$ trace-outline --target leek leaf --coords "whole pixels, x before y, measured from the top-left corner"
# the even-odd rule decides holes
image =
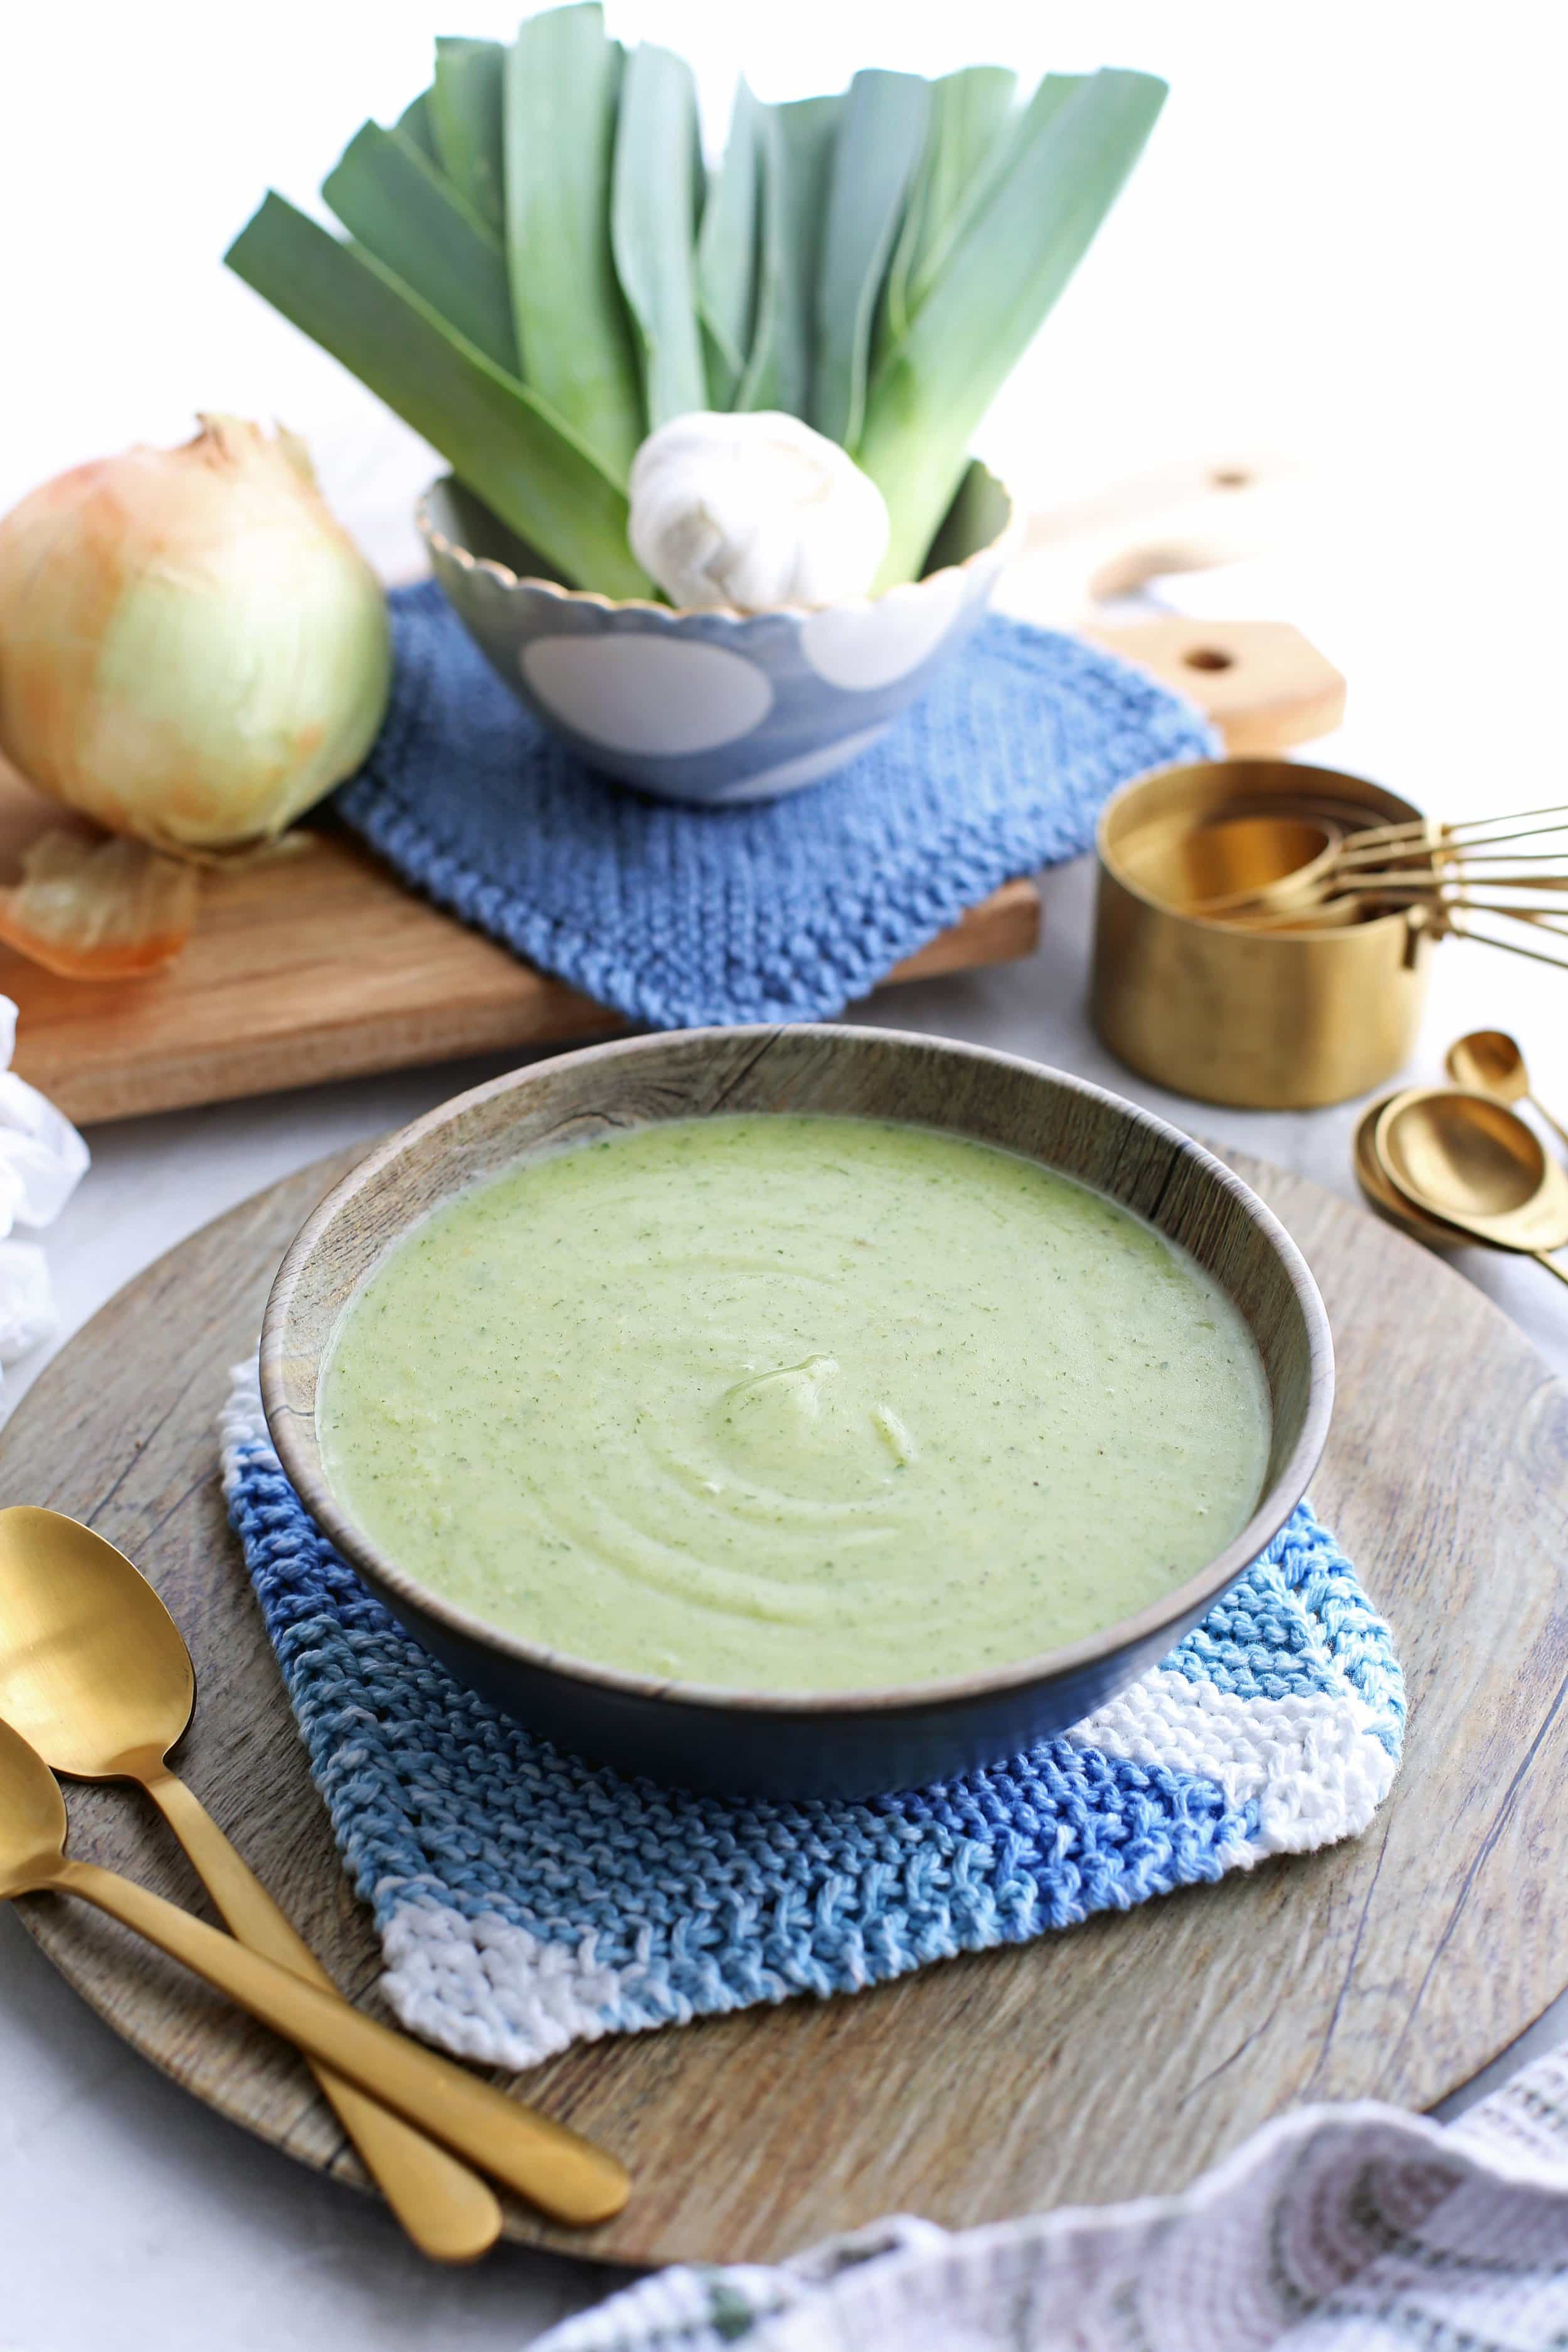
[[[936,275],[965,209],[1000,163],[1005,150],[1006,124],[1016,89],[1016,75],[1008,68],[976,65],[942,77],[931,85],[931,109],[925,152],[889,269],[886,305],[886,329],[892,341],[901,336]]]
[[[708,408],[708,394],[696,301],[695,209],[700,166],[694,81],[689,66],[671,51],[644,42],[626,59],[616,137],[611,237],[616,269],[638,335],[647,421],[650,433],[673,417]]]
[[[511,312],[504,256],[500,240],[407,137],[368,122],[355,137],[322,186],[322,195],[349,234],[496,364],[510,373],[515,370]]]
[[[612,165],[623,51],[604,35],[602,8],[592,4],[559,8],[524,21],[505,68],[506,236],[518,355],[510,363],[623,484],[646,427],[633,334],[615,268],[610,223]]]
[[[803,341],[790,339],[789,261],[784,196],[784,139],[776,107],[762,107],[757,124],[758,175],[758,223],[756,279],[752,339],[746,367],[731,398],[736,410],[785,410],[797,415],[804,404],[805,356]]]
[[[707,341],[707,374],[713,406],[726,409],[733,404],[751,347],[755,303],[760,173],[760,130],[763,110],[742,79],[737,87],[721,167],[709,189],[698,246],[698,305]]]
[[[734,406],[748,410],[778,410],[802,417],[808,416],[812,363],[811,327],[832,147],[844,100],[837,97],[818,97],[762,110],[761,229],[757,313],[752,352]]]
[[[835,138],[824,219],[815,307],[816,345],[809,421],[826,435],[853,451],[863,420],[876,307],[926,138],[930,85],[915,76],[870,68],[854,75]]]
[[[541,551],[563,582],[619,598],[650,597],[654,592],[629,552],[626,498],[582,444],[540,399],[493,365],[370,253],[344,244],[275,194],[269,194],[225,257],[237,274],[338,360],[448,460],[460,479],[510,529]]]
[[[413,100],[398,118],[395,130],[417,146],[427,161],[439,171],[442,167],[434,116],[434,91],[428,88]]]
[[[504,47],[498,41],[438,37],[432,101],[433,122],[441,167],[474,208],[498,233],[503,226],[502,90]]]
[[[966,467],[973,432],[1081,258],[1141,151],[1166,95],[1163,82],[1138,73],[1105,69],[1067,92],[1043,83],[1008,142],[1006,157],[948,251],[939,274],[903,337],[889,348],[873,376],[857,459],[888,499],[892,529],[879,588],[915,577]]]

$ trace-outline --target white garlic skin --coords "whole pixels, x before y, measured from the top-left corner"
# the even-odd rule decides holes
[[[889,537],[889,520],[882,493],[843,448],[792,415],[779,412],[691,413],[671,420],[643,442],[631,468],[629,541],[638,563],[679,608],[732,607],[750,614],[787,605],[824,606],[867,593],[880,566]]]

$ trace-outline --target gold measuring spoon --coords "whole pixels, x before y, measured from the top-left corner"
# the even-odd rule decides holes
[[[1568,1244],[1568,1172],[1547,1155],[1538,1138],[1512,1111],[1486,1096],[1462,1091],[1414,1088],[1393,1097],[1379,1114],[1373,1132],[1377,1157],[1397,1191],[1415,1207],[1482,1242],[1530,1255],[1567,1285],[1568,1272],[1547,1254]]]
[[[1193,917],[1258,929],[1316,929],[1387,913],[1401,906],[1431,906],[1441,925],[1463,936],[1479,937],[1454,919],[1456,913],[1494,914],[1556,929],[1565,911],[1562,897],[1531,901],[1522,892],[1562,892],[1566,877],[1519,861],[1519,852],[1470,855],[1462,843],[1451,851],[1429,826],[1425,840],[1384,841],[1384,828],[1351,829],[1321,807],[1305,803],[1217,815],[1149,845],[1137,878],[1174,909]],[[1567,852],[1546,849],[1534,856],[1561,859]],[[1521,948],[1543,961],[1563,960]],[[1518,946],[1486,937],[1483,943]]]
[[[1461,1037],[1450,1046],[1445,1061],[1449,1074],[1459,1087],[1507,1104],[1529,1101],[1566,1146],[1568,1130],[1545,1108],[1532,1092],[1523,1050],[1512,1036],[1503,1032],[1477,1031]]]
[[[59,1788],[41,1758],[15,1729],[0,1720],[0,1901],[39,1891],[75,1894],[111,1916],[216,1987],[260,2021],[445,2142],[457,2146],[542,2210],[563,2222],[581,2226],[608,2219],[623,2208],[630,2179],[620,2164],[566,2128],[520,2106],[489,2084],[348,2006],[335,1991],[321,1990],[133,1882],[64,1854],[68,1818]]]
[[[1378,1156],[1375,1140],[1376,1122],[1394,1096],[1387,1095],[1375,1101],[1360,1118],[1353,1137],[1353,1168],[1363,1193],[1380,1213],[1412,1237],[1432,1247],[1450,1249],[1471,1243],[1475,1237],[1428,1215],[1397,1190]]]
[[[1184,911],[1215,918],[1234,908],[1284,906],[1314,897],[1345,838],[1343,825],[1309,813],[1249,813],[1215,816],[1182,835],[1177,845]]]

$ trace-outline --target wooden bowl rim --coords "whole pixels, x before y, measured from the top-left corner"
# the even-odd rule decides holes
[[[283,1258],[268,1299],[258,1355],[264,1415],[282,1467],[310,1515],[350,1563],[452,1633],[517,1664],[617,1696],[721,1713],[837,1717],[933,1711],[1068,1676],[1192,1621],[1263,1553],[1300,1502],[1326,1444],[1333,1403],[1333,1348],[1327,1311],[1305,1259],[1279,1220],[1231,1169],[1169,1122],[1091,1082],[1021,1056],[919,1033],[828,1024],[765,1024],[678,1031],[604,1042],[512,1071],[458,1095],[384,1139],[331,1191],[303,1225]],[[935,1053],[1038,1078],[1104,1106],[1185,1160],[1233,1201],[1280,1266],[1302,1315],[1308,1344],[1307,1399],[1296,1444],[1245,1526],[1215,1559],[1177,1589],[1100,1633],[1005,1665],[935,1681],[850,1690],[754,1692],[636,1674],[549,1648],[500,1630],[425,1588],[362,1532],[337,1502],[322,1470],[314,1423],[289,1402],[284,1377],[293,1304],[315,1254],[344,1212],[400,1155],[488,1099],[525,1089],[543,1074],[605,1062],[654,1057],[672,1047],[754,1042],[760,1054],[784,1034],[802,1036],[848,1051]],[[385,1243],[377,1258],[412,1229],[412,1223]]]

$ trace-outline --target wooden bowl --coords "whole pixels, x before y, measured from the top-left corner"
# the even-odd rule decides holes
[[[924,1784],[1007,1756],[1079,1720],[1160,1659],[1266,1548],[1299,1501],[1321,1453],[1332,1404],[1332,1349],[1325,1311],[1307,1265],[1276,1218],[1225,1165],[1158,1118],[1083,1081],[1016,1058],[943,1041],[856,1027],[801,1026],[693,1031],[603,1045],[520,1071],[458,1097],[383,1143],[327,1197],[291,1245],[270,1293],[261,1344],[261,1383],[268,1422],[286,1472],[314,1517],[398,1619],[459,1676],[531,1729],[621,1769],[724,1794],[849,1796]],[[907,1687],[798,1696],[679,1685],[564,1656],[494,1628],[423,1588],[355,1527],[326,1483],[315,1425],[319,1370],[336,1324],[358,1285],[413,1224],[459,1191],[542,1150],[637,1124],[725,1112],[855,1114],[948,1130],[1022,1153],[1107,1193],[1189,1250],[1239,1307],[1267,1366],[1274,1423],[1265,1492],[1248,1525],[1203,1570],[1155,1603],[1098,1635],[999,1669]]]

